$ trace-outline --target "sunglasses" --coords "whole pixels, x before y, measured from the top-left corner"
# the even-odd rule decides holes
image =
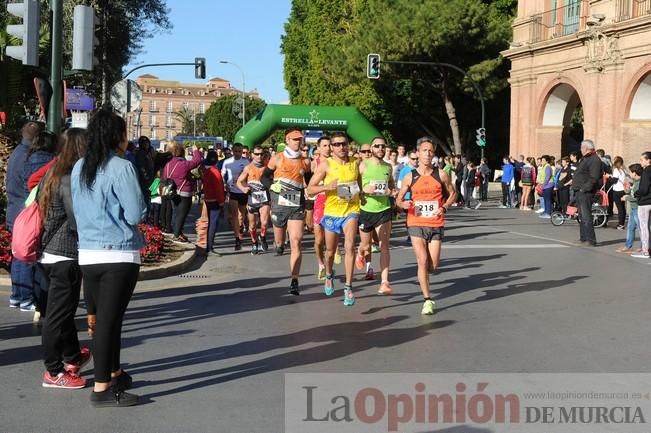
[[[256,156],[261,156],[264,154],[262,153],[258,153],[254,152],[253,155]]]
[[[415,158],[410,158],[410,160],[415,161],[419,160],[418,159],[417,157]]]
[[[303,152],[307,152],[310,150],[307,148],[303,148],[302,150]]]
[[[372,147],[377,148],[385,148],[388,146],[385,144],[373,144]]]
[[[346,142],[333,142],[332,141],[331,146],[338,147],[346,146],[349,144]]]
[[[290,138],[290,140],[295,141],[300,141],[303,139],[299,137],[300,138]]]
[[[372,152],[369,150],[360,150],[359,153],[361,153],[366,154]]]

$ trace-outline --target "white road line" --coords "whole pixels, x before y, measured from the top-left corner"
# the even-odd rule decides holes
[[[442,247],[444,249],[490,249],[494,250],[515,249],[548,249],[571,248],[567,245],[555,244],[461,244],[452,244],[443,242]],[[401,247],[394,247],[390,249],[403,249],[405,250],[413,248],[410,246],[403,246]]]

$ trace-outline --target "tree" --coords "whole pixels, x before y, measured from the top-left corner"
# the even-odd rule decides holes
[[[478,126],[479,108],[472,86],[454,71],[436,68],[381,64],[381,80],[366,80],[366,55],[370,52],[379,52],[384,60],[445,62],[457,65],[467,70],[484,91],[486,97],[500,107],[508,103],[506,69],[499,52],[507,47],[511,34],[511,21],[516,5],[515,0],[375,0],[371,2],[360,0],[294,0],[281,47],[285,60],[284,72],[286,85],[293,103],[326,103],[332,105],[355,105],[383,131],[394,138],[408,142],[427,132],[450,144],[459,152],[463,150],[463,137]]]
[[[173,113],[174,117],[181,122],[182,128],[181,135],[193,135],[194,123],[194,111],[188,106],[184,105],[178,111]]]
[[[229,141],[233,139],[238,130],[242,127],[242,119],[234,114],[234,105],[239,106],[237,99],[241,98],[241,94],[230,94],[219,98],[214,102],[210,106],[206,111],[205,118],[208,134],[212,136],[220,136],[225,138]],[[266,104],[263,99],[247,96],[245,101],[246,109],[246,119],[252,119]]]

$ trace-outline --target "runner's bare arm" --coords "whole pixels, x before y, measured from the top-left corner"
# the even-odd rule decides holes
[[[452,183],[450,178],[444,170],[439,169],[439,173],[441,180],[444,184],[447,189],[449,196],[447,200],[442,206],[446,208],[446,212],[452,205],[452,204],[456,202],[457,198],[457,193],[455,188]]]
[[[336,181],[331,182],[329,185],[319,185],[325,178],[328,172],[328,164],[320,164],[317,168],[311,179],[307,188],[307,192],[310,196],[314,196],[324,191],[336,189]]]
[[[408,173],[403,179],[402,181],[400,190],[396,199],[396,205],[403,209],[410,209],[414,203],[410,200],[404,200],[404,196],[408,191],[412,182],[412,174]]]
[[[247,165],[242,172],[237,180],[236,184],[238,189],[240,189],[244,194],[248,194],[249,190],[248,183],[248,177],[249,165]]]
[[[273,174],[276,168],[278,158],[275,154],[269,161],[267,165],[263,171],[260,181],[264,186],[265,188],[269,188],[273,183]]]

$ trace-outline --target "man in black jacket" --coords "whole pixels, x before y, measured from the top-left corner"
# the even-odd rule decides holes
[[[581,243],[587,246],[596,246],[597,244],[593,223],[592,210],[592,199],[595,193],[599,188],[603,172],[601,159],[596,155],[594,143],[590,140],[584,140],[581,144],[581,151],[583,156],[579,161],[573,176],[572,188],[575,192],[576,203],[579,211],[580,220],[580,239]]]

